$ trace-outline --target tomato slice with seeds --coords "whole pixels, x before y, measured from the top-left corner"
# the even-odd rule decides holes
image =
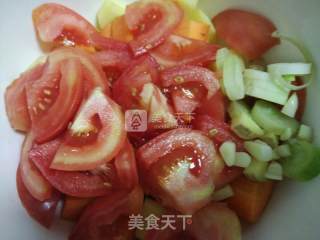
[[[48,228],[52,225],[55,215],[57,205],[60,200],[60,193],[54,190],[50,198],[43,201],[40,201],[36,199],[31,195],[26,187],[23,182],[21,174],[21,169],[22,168],[18,167],[16,177],[16,182],[18,194],[21,201],[24,207],[30,216],[38,222],[44,227]]]
[[[178,66],[162,71],[161,74],[162,85],[165,87],[168,87],[180,85],[184,83],[192,82],[196,82],[204,86],[208,90],[207,97],[208,99],[212,97],[217,91],[220,87],[219,81],[218,81],[213,72],[205,68],[196,66]]]
[[[27,104],[26,93],[25,89],[27,85],[31,84],[42,75],[44,68],[44,64],[39,64],[32,68],[21,74],[21,76],[8,86],[5,93],[5,103],[7,115],[9,119],[11,126],[16,130],[27,132],[31,126],[31,122],[28,110]]]
[[[109,82],[113,82],[119,78],[120,76],[124,71],[130,64],[132,60],[132,56],[130,52],[126,50],[117,50],[109,49],[111,50],[106,50],[100,51],[94,54],[94,56],[97,60],[102,66]]]
[[[34,9],[32,15],[35,28],[40,41],[49,44],[53,43],[67,45],[67,46],[82,45],[91,45],[92,43],[91,36],[97,34],[97,32],[93,25],[92,25],[86,20],[81,16],[72,10],[62,5],[54,3],[45,3]]]
[[[125,140],[124,117],[120,108],[112,99],[105,95],[100,88],[96,88],[82,106],[71,125],[63,142],[60,146],[49,168],[66,171],[79,171],[92,170],[104,163],[111,161],[119,152]],[[86,142],[86,136],[91,134],[95,135],[94,141]],[[80,140],[80,141],[84,143],[79,146],[78,141],[79,138],[85,138]],[[95,117],[95,122],[91,120]],[[91,141],[92,137],[89,138]]]
[[[34,163],[29,160],[29,152],[32,147],[34,139],[32,134],[28,134],[25,139],[22,147],[20,165],[20,175],[25,187],[26,187],[31,195],[37,200],[42,201],[49,199],[52,195],[53,189],[51,185],[42,175],[38,169],[34,165]]]
[[[166,205],[185,213],[192,213],[204,206],[210,201],[210,197],[214,189],[212,170],[215,160],[217,157],[214,146],[210,139],[201,132],[189,129],[175,129],[162,134],[153,139],[138,149],[137,155],[139,167],[141,171],[143,183],[147,191],[153,196],[160,199]]]
[[[143,202],[143,193],[140,187],[136,187],[131,193],[121,191],[119,192],[114,192],[111,196],[98,198],[91,203],[84,211],[69,237],[70,240],[85,240],[90,239],[101,240],[106,239],[106,235],[110,239],[133,239],[134,231],[128,229],[129,215],[141,213],[141,210]]]
[[[110,175],[101,175],[95,174],[88,172],[81,172],[77,171],[71,172],[55,170],[50,168],[51,163],[61,143],[61,139],[57,139],[40,145],[35,144],[32,148],[29,153],[29,159],[33,162],[43,175],[51,184],[55,188],[61,192],[70,196],[86,198],[87,197],[94,197],[106,195],[111,194],[115,187],[114,184],[114,176],[111,174],[115,171],[111,168],[110,171]]]
[[[229,9],[220,13],[212,19],[215,26],[217,33],[218,37],[226,43],[226,44],[245,57],[250,60],[258,59],[271,48],[276,45],[280,43],[279,39],[272,37],[272,33],[277,30],[273,23],[265,17],[255,13],[247,11],[235,9]]]
[[[150,55],[146,54],[146,55],[140,57],[132,62],[128,68],[124,72],[118,80],[113,84],[112,89],[112,93],[113,97],[117,103],[121,105],[125,109],[129,109],[140,106],[139,99],[139,94],[145,84],[150,82],[157,83],[159,82],[158,77],[159,79],[158,72],[158,65],[155,61]]]
[[[202,65],[210,62],[215,60],[217,50],[219,49],[219,46],[207,43],[203,41],[195,40],[175,35],[170,35],[163,44],[149,52],[157,61],[163,68],[167,68],[182,65]]]
[[[31,85],[27,86],[27,98],[29,110],[32,122],[32,132],[34,135],[37,142],[41,143],[49,140],[61,133],[67,126],[69,122],[73,117],[82,99],[83,85],[81,67],[79,61],[72,59],[62,61],[57,64],[53,63],[54,59],[49,55],[48,62],[41,78],[36,81]]]
[[[231,141],[235,143],[238,151],[244,151],[244,142],[237,136],[233,133],[230,127],[227,123],[216,120],[211,117],[207,115],[197,115],[194,121],[194,128],[202,131],[208,135],[214,142],[219,148],[222,143],[223,143],[227,141]]]
[[[127,6],[125,14],[125,19],[128,26],[129,30],[133,32],[135,38],[129,43],[133,51],[136,56],[140,55],[157,46],[164,42],[167,37],[172,33],[182,20],[183,16],[183,12],[180,8],[175,2],[168,0],[140,0],[142,1],[137,1]]]

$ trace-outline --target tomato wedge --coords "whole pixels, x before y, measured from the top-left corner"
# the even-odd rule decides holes
[[[211,98],[218,90],[220,87],[219,81],[218,81],[213,72],[212,72],[206,68],[195,66],[178,66],[162,71],[161,76],[162,84],[164,87],[168,87],[180,85],[183,83],[196,82],[202,85],[208,90],[207,99]]]
[[[82,76],[80,64],[77,60],[71,59],[62,61],[58,64],[52,63],[54,60],[49,56],[48,62],[41,78],[36,81],[31,85],[27,86],[27,98],[29,111],[32,122],[32,132],[34,135],[37,142],[44,142],[51,139],[56,136],[64,130],[74,115],[79,105],[82,98],[83,86]]]
[[[53,169],[68,171],[75,171],[92,170],[104,163],[111,161],[118,153],[123,145],[125,138],[124,117],[119,106],[110,98],[106,96],[100,88],[96,88],[82,106],[69,129],[67,135],[58,150],[50,166]],[[87,139],[93,139],[88,136],[94,134],[94,142],[88,142]],[[96,123],[92,120],[96,118]]]
[[[215,26],[217,33],[218,37],[226,43],[226,44],[245,57],[250,60],[258,59],[271,48],[276,45],[280,43],[279,39],[272,37],[272,33],[276,31],[276,27],[274,25],[270,20],[265,17],[255,13],[247,11],[234,9],[230,9],[220,13],[212,19]]]
[[[189,232],[197,239],[214,239],[237,240],[241,239],[241,225],[239,219],[235,213],[231,210],[224,204],[215,203],[211,203],[196,213],[192,216],[192,223]]]
[[[18,194],[21,201],[24,207],[30,216],[38,222],[43,226],[49,229],[53,222],[57,205],[60,200],[60,195],[57,191],[53,191],[53,192],[50,198],[44,201],[40,201],[36,199],[31,195],[26,187],[23,182],[21,174],[21,169],[22,168],[18,167],[16,177],[16,181]]]
[[[113,97],[117,103],[121,105],[125,109],[129,109],[140,106],[139,99],[139,94],[145,84],[150,82],[157,83],[159,82],[158,77],[159,79],[158,72],[158,65],[155,61],[150,55],[147,54],[135,60],[134,60],[117,81],[113,84],[112,89],[112,93]]]
[[[131,189],[135,186],[138,185],[139,180],[138,175],[136,162],[135,153],[133,146],[130,144],[128,140],[126,140],[126,141],[119,153],[115,158],[114,162],[118,177],[121,185],[126,187],[127,189]]]
[[[96,29],[86,20],[81,16],[72,10],[62,5],[54,3],[45,3],[34,9],[32,15],[34,24],[39,40],[44,43],[49,44],[53,43],[67,45],[65,46],[83,45],[87,46],[92,44],[92,35],[98,34],[97,33]]]
[[[74,228],[69,238],[71,240],[86,240],[90,239],[101,240],[108,238],[109,239],[133,239],[134,232],[128,228],[129,215],[140,213],[143,202],[143,193],[139,187],[138,187],[129,194],[126,192],[116,192],[110,196],[106,197],[98,198],[86,208],[77,224]],[[131,208],[134,204],[135,209]]]
[[[165,42],[156,48],[149,52],[157,61],[163,68],[167,68],[182,65],[202,65],[215,60],[216,53],[219,48],[217,45],[210,44],[203,41],[195,40],[175,35],[172,35],[167,38]]]
[[[143,176],[143,182],[147,191],[153,196],[161,199],[164,204],[185,213],[192,213],[204,206],[210,201],[210,197],[214,189],[212,171],[215,161],[217,157],[214,146],[210,139],[200,132],[189,129],[175,129],[162,134],[158,136],[139,148],[137,154],[139,167]]]
[[[118,187],[113,184],[114,180],[113,175],[109,176],[93,174],[89,172],[72,172],[62,171],[50,169],[50,165],[61,143],[60,139],[55,140],[44,144],[39,145],[35,144],[32,148],[29,153],[29,158],[37,167],[43,175],[52,185],[56,189],[65,194],[76,197],[80,197],[84,198],[89,197],[94,197],[112,194],[113,188]],[[113,171],[111,168],[111,172]]]
[[[32,147],[34,139],[33,138],[32,134],[28,134],[25,139],[22,147],[20,165],[20,175],[25,187],[26,187],[31,195],[36,199],[40,201],[43,201],[48,199],[52,196],[53,189],[51,185],[42,175],[36,167],[33,162],[29,161],[29,157],[28,153]]]
[[[41,76],[44,68],[44,64],[40,64],[23,73],[21,76],[8,86],[5,93],[5,102],[7,115],[9,119],[11,126],[16,130],[26,132],[31,128],[31,122],[30,117],[28,111],[26,95],[26,90],[25,92],[26,85],[30,84]]]
[[[61,215],[61,218],[65,220],[74,221],[78,219],[84,210],[94,199],[95,198],[78,198],[66,195],[64,200],[63,207]]]
[[[221,144],[227,141],[231,141],[235,143],[238,151],[244,151],[244,145],[243,140],[242,140],[237,136],[233,133],[230,127],[227,123],[216,120],[211,117],[207,115],[197,115],[194,121],[194,128],[202,131],[210,136],[210,137],[214,142],[217,147],[220,147]]]
[[[132,60],[132,56],[130,52],[126,50],[117,50],[109,49],[111,50],[106,50],[100,51],[96,53],[94,55],[97,60],[102,66],[107,77],[109,82],[111,83],[118,79],[123,72],[130,64]]]
[[[213,119],[221,122],[225,122],[226,120],[226,112],[227,100],[225,96],[223,95],[222,91],[218,90],[212,97],[201,102],[201,104],[197,110],[196,109],[196,114],[207,115],[211,117]]]
[[[182,20],[183,16],[183,12],[177,4],[172,1],[168,0],[141,0],[133,3],[127,6],[125,14],[125,20],[128,26],[129,30],[133,32],[135,38],[129,43],[133,51],[136,56],[140,55],[159,45],[164,42],[167,37],[172,33]]]

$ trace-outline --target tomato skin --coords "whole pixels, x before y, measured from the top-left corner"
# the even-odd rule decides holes
[[[111,196],[98,198],[91,203],[84,211],[69,237],[70,240],[88,240],[92,239],[99,240],[106,239],[106,236],[111,239],[116,239],[116,237],[123,239],[133,239],[133,231],[128,230],[128,225],[129,215],[133,214],[137,214],[141,212],[143,201],[143,193],[139,187],[128,194],[128,192],[114,192]],[[131,208],[133,205],[137,207],[136,209]]]
[[[44,64],[40,64],[32,68],[21,74],[21,76],[12,82],[7,88],[5,94],[5,103],[7,115],[9,119],[11,125],[14,129],[19,131],[26,132],[31,128],[31,122],[28,110],[27,103],[25,87],[33,82],[41,76],[44,69]]]
[[[20,163],[20,175],[24,185],[32,196],[36,199],[40,201],[44,201],[48,199],[52,196],[53,190],[54,190],[49,182],[44,178],[40,172],[36,167],[33,162],[30,161],[28,154],[33,145],[34,137],[30,133],[25,139],[21,150]]]
[[[80,171],[93,170],[102,164],[110,162],[120,151],[124,143],[126,134],[124,124],[124,116],[119,106],[110,98],[103,93],[102,89],[96,87],[92,92],[87,100],[83,104],[79,110],[73,122],[68,130],[67,134],[59,148],[50,166],[53,169],[65,171]],[[81,140],[79,140],[85,144],[70,144],[68,140],[69,136],[89,134],[93,132],[96,136],[94,140],[86,143],[86,136]],[[98,124],[91,123],[94,117],[96,117]],[[77,141],[76,136],[74,138],[76,143]]]
[[[213,72],[205,68],[196,66],[189,66],[181,66],[175,67],[162,71],[161,74],[162,85],[165,87],[169,87],[179,85],[183,83],[196,82],[203,85],[208,91],[207,98],[211,98],[217,91],[220,87],[219,81],[216,78]]]
[[[34,9],[32,15],[35,28],[39,39],[46,44],[50,44],[54,43],[59,44],[67,44],[72,45],[76,44],[83,45],[89,45],[92,43],[91,39],[91,35],[97,34],[95,28],[86,20],[81,16],[72,10],[62,5],[53,3],[46,3],[48,4],[43,4],[38,7]]]
[[[138,149],[137,154],[138,162],[140,173],[143,176],[142,181],[146,190],[153,196],[160,199],[166,205],[185,213],[192,213],[207,204],[210,200],[210,192],[213,191],[213,178],[212,169],[217,156],[212,142],[201,132],[189,129],[176,129],[164,133],[153,139]],[[199,191],[204,195],[199,198],[190,197],[199,194]]]
[[[76,221],[80,216],[83,211],[94,199],[95,198],[79,198],[73,197],[66,195],[64,200],[63,207],[61,215],[61,218],[67,220],[72,221]]]
[[[49,229],[53,222],[57,205],[60,200],[60,193],[56,191],[53,192],[52,196],[48,199],[42,202],[36,199],[30,194],[28,190],[25,186],[22,180],[20,167],[18,167],[16,177],[16,182],[18,194],[21,201],[24,207],[27,211],[29,215],[43,226]]]
[[[217,50],[219,49],[219,46],[201,41],[187,38],[175,35],[171,35],[166,39],[164,43],[159,46],[151,51],[149,53],[153,56],[163,69],[176,66],[185,65],[200,65],[200,66],[215,60]]]
[[[138,99],[139,94],[142,89],[143,85],[150,82],[157,83],[159,82],[158,65],[155,61],[150,55],[147,54],[133,61],[128,68],[124,72],[118,80],[113,84],[112,89],[112,93],[113,99],[125,109],[130,109],[139,106],[139,97]]]
[[[138,184],[139,180],[138,175],[136,163],[135,152],[133,147],[129,142],[127,139],[126,141],[119,153],[115,158],[114,162],[118,177],[120,181],[123,186],[126,186],[127,189],[131,189]]]
[[[206,115],[210,116],[213,119],[221,122],[225,122],[226,120],[226,110],[227,100],[225,96],[223,95],[221,91],[217,91],[210,99],[204,100],[196,111],[197,114]]]
[[[101,176],[93,174],[86,172],[69,172],[50,169],[50,165],[55,155],[57,150],[61,143],[61,139],[57,139],[40,145],[35,144],[29,153],[29,158],[37,167],[46,179],[51,183],[53,187],[57,189],[61,192],[70,196],[86,198],[87,197],[94,197],[106,195],[111,194],[113,189],[112,183],[111,183],[113,179],[105,179]]]
[[[272,37],[272,33],[277,30],[273,23],[265,17],[255,13],[247,11],[234,9],[230,9],[222,12],[217,15],[213,18],[213,22],[217,32],[218,37],[226,43],[230,47],[245,57],[249,60],[254,60],[259,58],[272,47],[280,43],[279,39]]]
[[[39,80],[32,84],[27,90],[29,110],[32,117],[32,132],[34,135],[37,142],[42,143],[53,138],[62,132],[67,126],[74,115],[82,99],[83,87],[82,75],[79,61],[69,59],[61,63],[61,76],[58,96],[53,104],[49,108],[47,111],[45,102],[42,102],[35,98],[43,96],[43,89],[41,85],[47,81],[54,81],[55,77],[51,80],[46,79],[46,70],[44,73],[44,79]],[[46,100],[46,97],[42,98]],[[38,102],[38,107],[36,103],[36,102]]]
[[[232,132],[231,128],[227,123],[216,120],[211,117],[207,115],[197,115],[194,121],[194,128],[200,130],[209,135],[210,130],[214,129],[216,130],[216,134],[214,136],[210,136],[213,141],[216,145],[218,147],[220,147],[223,142],[230,141],[236,143],[237,149],[239,151],[244,151],[244,142]]]
[[[128,5],[126,9],[125,15],[125,19],[129,29],[133,32],[135,36],[134,40],[129,43],[135,55],[138,56],[159,45],[170,35],[179,24],[183,17],[183,12],[176,3],[172,1],[164,0],[141,0]]]

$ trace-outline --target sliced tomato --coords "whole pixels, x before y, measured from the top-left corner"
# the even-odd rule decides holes
[[[140,188],[136,188],[129,194],[126,192],[116,192],[112,195],[107,197],[98,198],[86,208],[77,224],[74,228],[69,238],[71,240],[87,240],[92,239],[99,240],[106,239],[106,235],[110,239],[124,239],[128,240],[133,239],[134,232],[128,228],[129,215],[140,213],[143,202],[143,193]],[[132,206],[138,207],[134,210]]]
[[[231,141],[235,143],[238,151],[244,151],[244,144],[243,140],[242,140],[233,133],[230,127],[227,123],[217,120],[216,120],[211,117],[207,115],[197,115],[195,119],[194,120],[194,128],[202,131],[208,135],[213,141],[217,147],[220,147],[222,143],[226,142],[227,141]]]
[[[228,205],[237,213],[239,217],[246,221],[250,223],[256,223],[261,217],[267,205],[271,198],[274,187],[274,182],[268,181],[270,182],[254,182],[249,180],[245,177],[241,177],[232,183],[231,186],[234,192],[234,196],[227,200]]]
[[[236,214],[225,205],[217,203],[212,203],[207,206],[203,208],[192,216],[192,223],[189,227],[189,231],[190,235],[197,239],[211,239],[236,240],[241,239],[242,234],[241,229],[241,225],[239,220]]]
[[[227,100],[225,96],[223,95],[221,91],[217,91],[212,97],[206,100],[202,101],[199,107],[196,111],[197,114],[206,115],[210,116],[213,119],[221,122],[225,122],[226,120],[226,110]]]
[[[140,105],[139,100],[139,94],[145,84],[150,82],[157,83],[159,82],[158,77],[158,65],[155,61],[150,55],[146,54],[132,62],[128,68],[121,76],[112,86],[112,93],[113,97],[117,103],[121,105],[124,109],[128,109],[136,107]]]
[[[210,139],[200,132],[189,129],[175,129],[162,134],[147,143],[138,149],[137,155],[143,183],[147,191],[153,196],[160,199],[166,205],[185,213],[192,213],[205,205],[210,201],[210,197],[214,189],[212,171],[215,160],[217,157],[214,146]]]
[[[255,13],[247,11],[235,9],[230,9],[222,12],[213,18],[213,22],[215,26],[217,33],[218,37],[226,43],[230,47],[245,57],[250,60],[258,59],[259,58],[272,47],[280,43],[279,39],[272,37],[272,33],[276,31],[276,27],[270,20],[265,17]]]
[[[32,148],[29,153],[29,158],[37,167],[43,175],[51,184],[55,188],[61,192],[70,196],[86,198],[87,197],[94,197],[106,195],[111,194],[114,188],[119,187],[114,185],[114,178],[111,172],[110,176],[100,175],[95,174],[88,172],[71,172],[55,170],[50,168],[51,163],[61,143],[61,139],[56,139],[56,140],[39,145],[35,144]],[[112,168],[110,171],[113,172]]]
[[[29,161],[29,157],[28,153],[32,147],[34,139],[31,133],[27,135],[24,141],[21,152],[20,167],[20,172],[21,178],[25,186],[28,190],[31,195],[36,199],[40,201],[43,201],[48,199],[52,196],[53,189],[50,183],[44,178],[40,172],[36,167],[33,162]]]
[[[172,35],[167,38],[165,42],[156,48],[149,52],[157,61],[160,65],[164,68],[172,67],[180,65],[202,65],[209,62],[215,60],[216,54],[219,47],[216,45],[210,44],[203,41],[195,40],[175,35]]]
[[[306,106],[307,96],[307,90],[306,88],[298,91],[296,91],[296,93],[298,97],[299,102],[298,109],[296,115],[296,119],[300,121],[302,120],[305,110]],[[294,83],[295,85],[299,86],[303,84],[303,82],[302,80],[298,78]]]
[[[107,77],[109,82],[113,82],[119,78],[119,77],[123,72],[130,64],[132,60],[132,56],[130,52],[126,50],[115,50],[111,49],[109,50],[99,51],[94,55],[97,60],[102,66]]]
[[[32,15],[35,28],[40,41],[49,44],[53,43],[67,45],[67,46],[82,45],[91,45],[92,43],[91,36],[97,34],[96,28],[81,16],[72,10],[62,5],[54,3],[45,3],[34,9]]]
[[[126,188],[131,189],[138,184],[139,180],[138,175],[136,162],[135,153],[134,149],[127,139],[126,141],[118,155],[115,158],[115,162],[114,162],[117,173],[119,180],[123,186],[126,186]]]
[[[5,93],[5,102],[7,115],[9,119],[11,126],[16,130],[26,132],[31,128],[31,122],[30,117],[28,111],[26,95],[25,89],[26,85],[31,84],[42,75],[44,68],[44,64],[39,64],[32,68],[21,74],[21,76],[8,86]]]
[[[129,30],[133,32],[135,38],[129,43],[133,51],[136,56],[140,55],[157,46],[164,42],[165,39],[172,33],[182,20],[183,16],[183,12],[177,4],[172,1],[168,0],[140,0],[142,1],[137,1],[127,6],[125,14],[125,19],[128,26]]]
[[[27,85],[27,98],[29,111],[32,122],[32,132],[37,142],[44,142],[53,138],[63,131],[67,126],[69,122],[73,117],[82,99],[83,87],[81,68],[79,61],[72,59],[61,61],[57,64],[53,63],[54,59],[49,55],[48,63],[41,77],[31,85]]]
[[[21,174],[21,169],[22,168],[18,167],[16,177],[16,181],[18,194],[21,201],[24,207],[30,216],[42,225],[47,228],[48,228],[52,225],[54,218],[56,210],[57,205],[60,200],[60,195],[57,191],[53,191],[51,197],[48,199],[44,201],[40,201],[36,199],[31,195],[26,187],[23,182]]]
[[[70,127],[66,136],[63,142],[60,146],[49,168],[66,171],[77,171],[92,170],[104,163],[111,161],[118,153],[122,147],[125,140],[124,117],[120,107],[110,98],[106,96],[100,88],[96,88],[82,106]],[[91,135],[95,135],[93,142]],[[90,142],[86,141],[86,136],[87,136]]]
[[[65,196],[61,217],[66,220],[73,221],[77,220],[80,216],[85,208],[95,199],[93,198],[78,198],[70,196]]]
[[[173,116],[173,111],[171,107],[168,102],[166,97],[156,85],[152,83],[146,83],[143,88],[140,94],[140,104],[148,113],[148,124],[149,130],[158,129],[168,129],[177,127],[177,121],[174,115]]]
[[[183,83],[196,82],[202,85],[206,88],[208,92],[207,97],[208,99],[212,97],[217,91],[220,87],[219,81],[218,81],[213,72],[212,72],[206,68],[195,66],[178,66],[162,71],[161,74],[162,85],[165,87],[168,87],[180,85]]]

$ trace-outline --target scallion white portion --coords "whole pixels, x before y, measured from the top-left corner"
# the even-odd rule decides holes
[[[311,142],[312,140],[312,128],[306,125],[302,124],[299,129],[297,136],[298,139],[299,137],[299,139]]]
[[[238,152],[237,151],[236,156],[235,166],[245,168],[247,168],[250,164],[252,160],[252,158],[248,153],[244,152]]]
[[[267,66],[268,72],[277,72],[282,75],[289,75],[302,76],[311,74],[311,70],[312,64],[308,63],[274,63],[276,64],[271,64]]]
[[[279,156],[284,158],[287,157],[291,156],[291,150],[289,145],[288,144],[284,144],[279,146],[275,149],[275,151]]]
[[[282,167],[279,163],[275,162],[272,162],[268,167],[267,171],[265,175],[266,178],[272,180],[282,180],[283,178],[283,171]]]
[[[227,141],[220,146],[219,151],[223,159],[227,166],[233,166],[235,164],[236,158],[236,146],[234,142],[228,141]]]
[[[222,201],[229,198],[233,196],[234,194],[232,187],[229,185],[225,186],[225,187],[221,189],[216,191],[212,196],[212,200],[215,201]]]
[[[296,93],[295,93],[293,94],[292,94],[286,103],[283,107],[281,111],[283,113],[290,117],[294,118],[298,109],[299,105],[299,102],[298,97]]]
[[[248,141],[244,143],[245,148],[253,157],[259,161],[267,162],[272,160],[273,158],[273,151],[271,147],[267,144],[261,141],[257,140],[255,141]]]

